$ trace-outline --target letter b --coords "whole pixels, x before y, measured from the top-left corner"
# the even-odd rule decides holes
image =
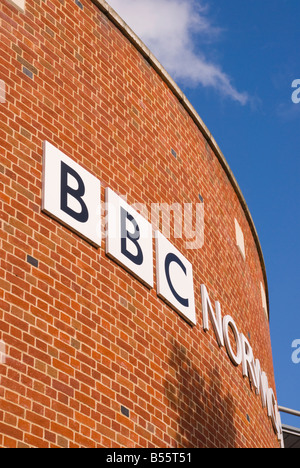
[[[42,211],[47,214],[97,247],[101,247],[101,186],[100,182],[96,177],[59,150],[49,142],[45,141],[43,151],[43,179],[42,202]]]
[[[81,178],[77,172],[62,161],[61,162],[61,210],[63,211],[79,222],[84,223],[88,221],[89,216],[87,208],[82,198],[85,193],[85,187],[83,182]],[[81,211],[74,210],[68,203],[68,195],[70,196],[78,202],[81,208]],[[78,185],[77,189],[72,188],[68,183],[68,175],[71,175],[76,181]]]
[[[106,254],[113,259],[147,286],[153,288],[153,244],[152,227],[150,223],[120,197],[110,189],[106,188],[106,206],[107,212],[106,235]]]
[[[136,221],[133,216],[128,213],[122,206],[121,209],[121,253],[124,255],[136,265],[142,265],[143,261],[143,253],[141,248],[138,242],[140,238],[140,229]],[[127,247],[127,240],[128,238],[133,245],[136,250],[136,255],[129,251]],[[134,232],[132,234],[127,230],[126,223],[128,220],[134,228]]]

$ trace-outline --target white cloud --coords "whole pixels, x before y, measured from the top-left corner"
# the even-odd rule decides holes
[[[214,88],[222,94],[244,105],[249,101],[246,93],[241,93],[232,85],[230,77],[223,71],[219,65],[209,61],[199,49],[200,41],[211,41],[219,35],[220,29],[212,25],[207,16],[207,8],[202,4],[202,0],[108,0],[108,2],[122,18],[143,41],[175,80],[189,86],[196,86],[200,85]]]

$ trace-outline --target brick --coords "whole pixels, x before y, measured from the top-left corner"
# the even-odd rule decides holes
[[[27,411],[26,414],[26,419],[36,425],[41,426],[47,429],[49,429],[50,425],[50,421],[47,419],[36,413],[30,412],[32,411]]]
[[[24,439],[25,443],[30,447],[49,448],[49,442],[48,442],[42,438],[34,435],[32,434],[25,434]]]
[[[0,106],[0,218],[0,341],[5,342],[5,361],[1,365],[1,401],[0,446],[15,447],[199,447],[279,447],[270,422],[253,390],[216,343],[213,330],[204,333],[202,329],[200,283],[207,283],[211,301],[220,301],[223,315],[230,313],[241,331],[248,336],[271,385],[275,387],[268,318],[268,299],[266,278],[258,242],[240,192],[218,149],[178,88],[164,77],[164,72],[143,46],[130,42],[130,31],[121,31],[105,13],[105,3],[88,0],[80,2],[26,0],[26,8],[22,13],[13,6],[21,0],[3,0],[0,4],[1,23]],[[205,203],[205,243],[200,251],[186,250],[185,239],[175,238],[172,220],[171,241],[194,266],[197,325],[193,328],[156,295],[156,285],[151,291],[105,254],[105,242],[97,249],[42,211],[42,160],[44,139],[50,142],[101,180],[103,202],[105,186],[128,198],[129,204],[146,202],[149,211],[152,203]]]
[[[16,429],[16,428],[0,422],[0,430],[1,434],[9,436],[16,440],[23,440],[23,432],[20,430]]]

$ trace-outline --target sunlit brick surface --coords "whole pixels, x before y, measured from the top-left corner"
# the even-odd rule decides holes
[[[262,304],[261,284],[267,290],[263,267],[251,225],[227,172],[200,130],[165,82],[126,37],[92,1],[53,0],[49,1],[27,0],[25,14],[21,14],[6,0],[0,2],[0,79],[6,83],[6,101],[0,105],[0,337],[6,348],[5,360],[0,363],[0,447],[278,447],[272,424],[250,384],[218,346],[212,329],[205,334],[202,327],[200,284],[206,284],[212,301],[220,300],[223,315],[230,314],[241,332],[247,336],[275,392],[268,320]],[[42,177],[42,149],[44,139],[50,142],[102,181],[102,202],[106,186],[127,198],[128,203],[199,203],[199,193],[205,202],[205,242],[201,250],[185,250],[183,239],[171,238],[171,242],[193,265],[195,282],[197,325],[192,327],[157,296],[156,285],[150,290],[105,255],[105,240],[99,250],[41,211]],[[246,254],[245,260],[236,244],[235,219],[243,232]]]

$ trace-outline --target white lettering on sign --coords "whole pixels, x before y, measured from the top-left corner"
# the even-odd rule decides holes
[[[43,163],[43,179],[42,210],[88,240],[97,247],[101,247],[101,185],[98,179],[48,142],[44,142]]]
[[[216,301],[216,314],[214,311],[206,289],[205,285],[201,285],[202,308],[203,320],[203,327],[206,332],[209,330],[209,323],[208,318],[210,318],[219,347],[223,347],[225,343],[227,353],[232,362],[237,366],[242,365],[242,372],[244,377],[248,377],[257,394],[261,393],[262,406],[267,408],[268,415],[271,419],[274,430],[278,437],[278,439],[283,444],[281,421],[277,403],[273,391],[269,386],[267,377],[265,373],[261,371],[260,362],[254,359],[253,350],[247,339],[243,333],[239,333],[238,329],[232,317],[228,315],[224,317],[223,322],[221,319],[221,313],[220,304]],[[232,330],[235,342],[235,352],[232,348],[228,332],[229,326]]]
[[[242,350],[240,336],[237,328],[235,323],[232,318],[227,314],[223,319],[223,333],[226,349],[229,357],[235,366],[241,365],[242,360]],[[229,336],[229,327],[232,330],[236,345],[236,351],[233,350]]]
[[[193,269],[191,264],[161,233],[157,231],[156,236],[157,275],[157,292],[159,296],[174,308],[184,318],[193,325],[197,323],[196,319],[195,302],[193,278]]]
[[[216,309],[216,314],[215,314],[212,306],[205,286],[201,285],[202,306],[203,320],[203,327],[205,331],[209,331],[209,322],[208,317],[210,316],[215,333],[216,338],[218,343],[220,347],[224,346],[224,340],[222,330],[222,321],[220,303],[218,302],[215,303]]]
[[[152,228],[151,224],[131,207],[120,197],[114,193],[111,189],[106,188],[106,211],[107,215],[106,240],[106,254],[129,271],[147,286],[153,289],[153,241]]]

